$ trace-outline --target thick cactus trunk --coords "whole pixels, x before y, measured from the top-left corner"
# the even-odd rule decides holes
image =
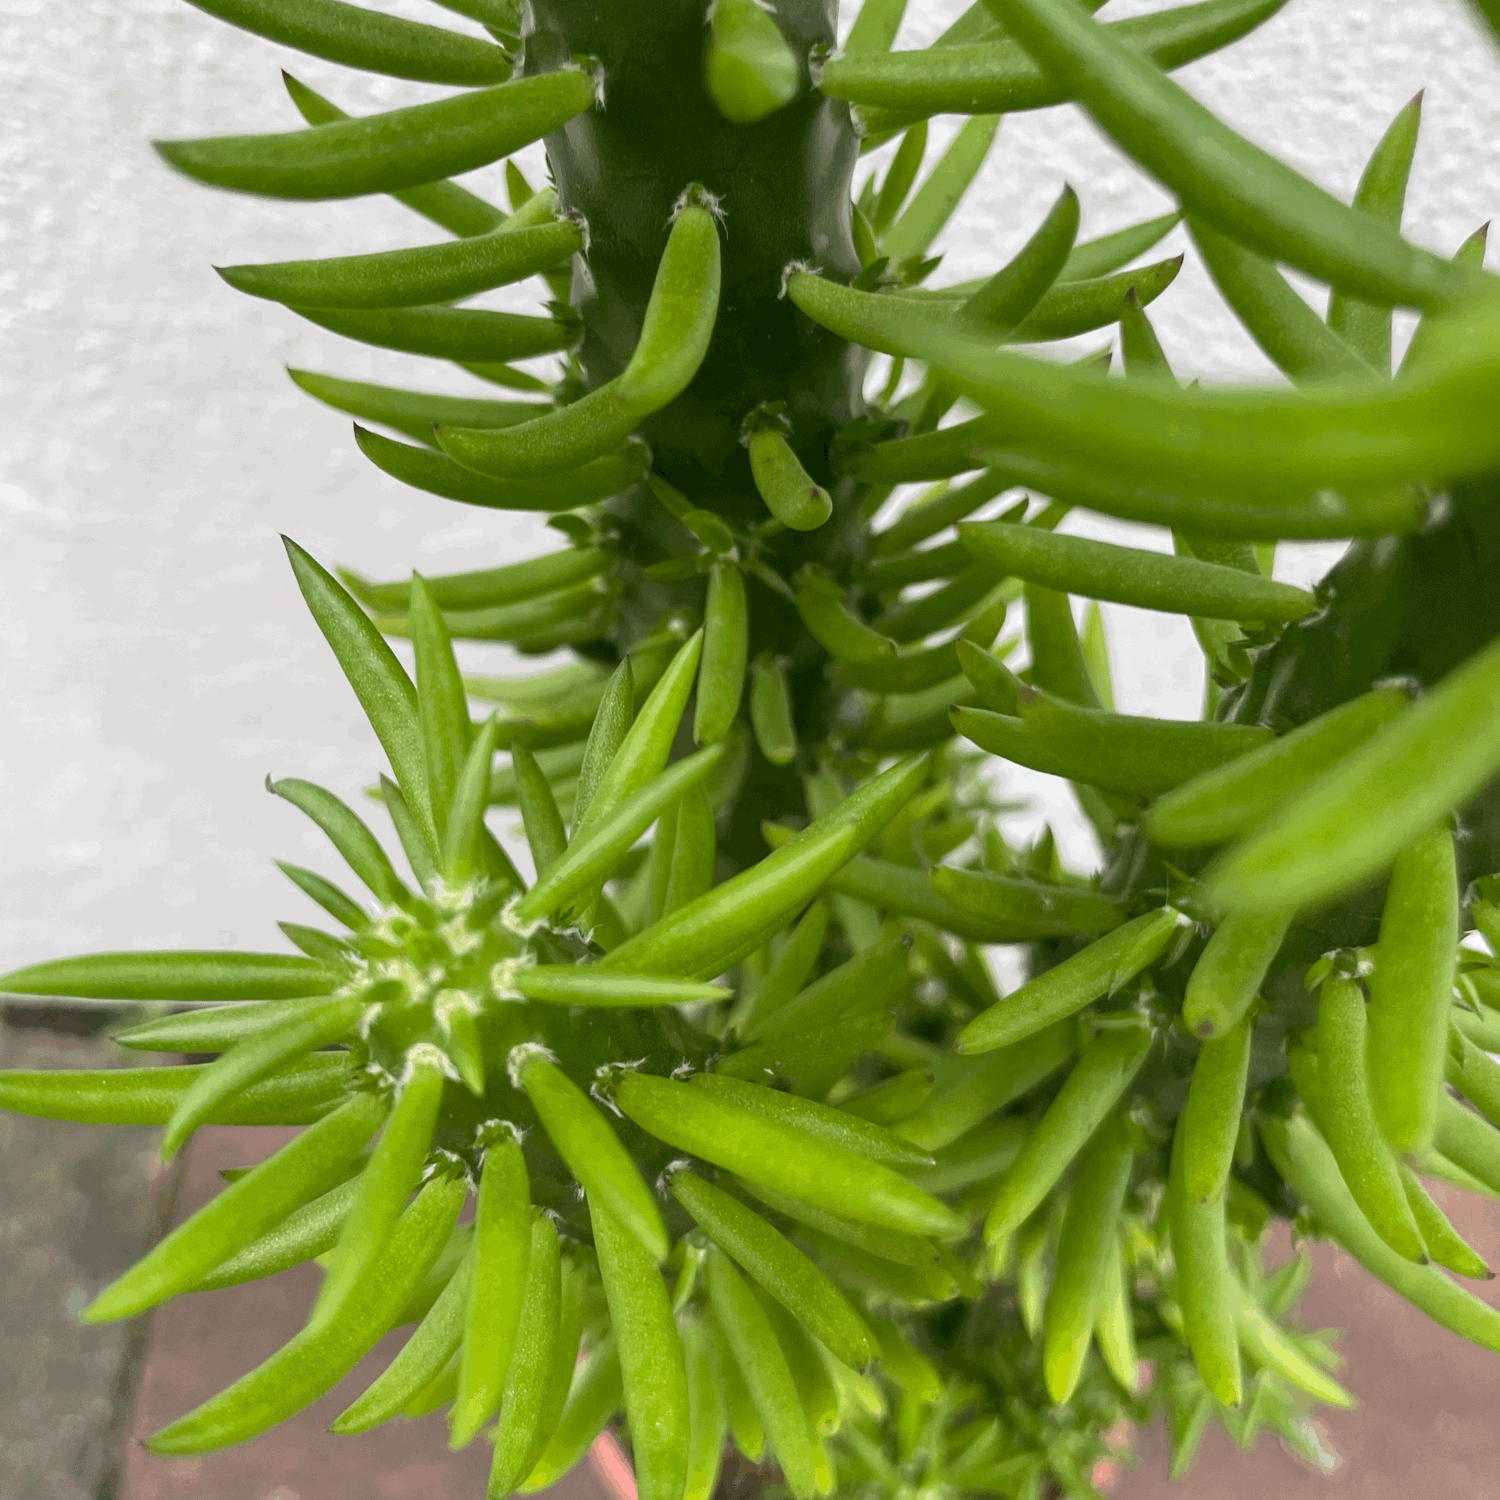
[[[717,109],[704,83],[705,7],[701,0],[623,6],[604,0],[536,0],[525,40],[525,71],[551,70],[582,54],[602,63],[604,104],[547,138],[547,153],[564,209],[582,214],[588,222],[589,256],[575,259],[573,302],[586,324],[580,359],[592,385],[618,374],[635,345],[674,204],[689,183],[700,182],[717,199],[724,217],[723,288],[713,341],[703,367],[686,393],[644,425],[660,472],[699,502],[736,519],[754,520],[763,515],[740,438],[744,418],[763,402],[785,402],[796,447],[816,479],[828,481],[827,449],[833,432],[858,410],[865,353],[806,320],[781,294],[782,271],[792,261],[814,264],[836,279],[849,280],[860,268],[851,237],[850,183],[859,148],[846,106],[813,90],[805,71],[812,48],[834,43],[831,9],[819,0],[780,0],[770,8],[805,72],[798,98],[754,125],[731,124]]]
[[[766,406],[781,407],[794,449],[812,477],[832,492],[833,520],[812,533],[784,532],[765,543],[769,557],[788,579],[807,561],[846,576],[868,546],[859,506],[865,487],[834,477],[829,454],[834,433],[862,410],[861,383],[869,353],[806,319],[782,294],[783,272],[792,263],[815,265],[834,279],[848,281],[860,270],[851,235],[851,181],[859,149],[848,106],[813,89],[807,59],[835,41],[831,8],[818,0],[778,0],[770,9],[803,69],[797,98],[753,125],[726,120],[705,85],[706,17],[702,0],[624,7],[601,0],[541,0],[530,6],[523,70],[541,73],[584,55],[601,63],[604,107],[578,117],[545,141],[562,209],[587,221],[588,255],[575,257],[571,301],[585,324],[578,358],[591,388],[619,374],[634,349],[676,201],[690,183],[700,183],[715,197],[723,222],[723,277],[718,316],[707,358],[687,391],[643,425],[657,473],[699,505],[746,529],[769,519],[751,477],[742,431],[747,417]],[[683,532],[642,486],[611,503],[623,526],[627,569],[636,564],[614,644],[623,651],[675,604],[701,610],[702,583],[663,588],[638,571],[683,546]],[[753,576],[747,579],[752,653],[768,650],[787,660],[804,743],[826,739],[837,700],[826,690],[826,654],[807,633],[794,609]],[[747,790],[721,851],[738,868],[762,856],[761,819],[805,812],[796,769],[772,767],[753,751]]]

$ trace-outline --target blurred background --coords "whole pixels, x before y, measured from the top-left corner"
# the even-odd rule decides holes
[[[539,519],[466,509],[398,486],[357,455],[346,420],[295,390],[284,366],[467,391],[467,376],[335,339],[282,309],[231,293],[211,266],[421,243],[427,230],[389,199],[293,206],[211,192],[174,175],[150,150],[151,138],[293,128],[297,121],[277,73],[284,66],[355,113],[420,101],[434,89],[354,74],[237,32],[176,0],[6,0],[0,8],[0,413],[0,824],[4,824],[0,967],[97,947],[279,945],[273,920],[304,915],[271,858],[324,862],[319,835],[260,788],[266,773],[308,775],[353,798],[376,769],[377,747],[294,589],[277,534],[375,577],[456,570],[534,554],[551,545]],[[156,1172],[151,1135],[0,1121],[0,1494],[4,1499],[307,1500],[476,1494],[483,1481],[478,1453],[449,1460],[431,1421],[335,1448],[315,1415],[220,1459],[162,1464],[129,1449],[126,1433],[145,1431],[261,1358],[299,1321],[308,1290],[295,1284],[201,1297],[158,1313],[155,1327],[79,1334],[73,1314],[153,1230],[207,1196],[217,1167],[247,1161],[247,1138],[203,1134],[179,1179]],[[1428,91],[1405,228],[1412,239],[1445,255],[1500,208],[1500,55],[1481,38],[1461,0],[1408,0],[1400,6],[1296,0],[1246,41],[1177,75],[1228,122],[1345,197],[1389,119],[1419,88]],[[1242,1457],[1211,1441],[1184,1494],[1300,1494],[1500,1496],[1500,1445],[1488,1416],[1500,1387],[1492,1361],[1446,1337],[1327,1252],[1306,1317],[1350,1326],[1351,1383],[1365,1405],[1327,1423],[1341,1465],[1328,1480],[1301,1473],[1274,1449]],[[1164,211],[1170,202],[1070,108],[1008,118],[969,199],[942,240],[941,282],[987,273],[1019,247],[1067,180],[1082,193],[1085,237]],[[1202,692],[1201,659],[1185,621],[1105,606],[1121,708],[1195,717]],[[1272,378],[1191,257],[1151,316],[1180,375],[1215,380]],[[0,1066],[77,1061],[92,1022],[15,1007],[0,1034]],[[1069,861],[1087,868],[1097,853],[1065,787],[1015,770],[1005,784],[1030,805],[1012,817],[1021,838],[1050,822]],[[899,46],[922,46],[963,10],[962,0],[912,0]],[[1116,1491],[1135,1498],[1165,1492],[1163,1444],[1147,1434],[1142,1464]],[[1277,571],[1300,582],[1319,576],[1338,549],[1284,546]],[[415,0],[363,0],[375,8],[461,27],[469,23]],[[470,647],[466,664],[494,673],[519,667],[506,647]],[[1067,527],[1163,547],[1161,534],[1070,519]],[[1462,1223],[1482,1253],[1500,1254],[1500,1218]],[[1109,18],[1160,8],[1159,0],[1112,0]],[[476,192],[503,195],[495,169],[473,175]],[[485,299],[493,306],[532,304],[526,287]],[[544,176],[539,146],[520,157],[533,181]],[[935,121],[929,161],[951,132]]]

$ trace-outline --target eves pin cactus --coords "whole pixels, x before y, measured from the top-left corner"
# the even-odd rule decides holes
[[[152,1003],[121,1047],[213,1062],[0,1076],[0,1106],[56,1119],[160,1125],[169,1158],[205,1123],[303,1126],[94,1299],[82,1316],[103,1322],[319,1258],[326,1274],[303,1331],[261,1365],[148,1439],[156,1455],[198,1454],[259,1435],[329,1391],[390,1328],[412,1330],[394,1360],[333,1424],[345,1434],[445,1407],[452,1444],[493,1447],[490,1500],[555,1481],[610,1427],[628,1446],[642,1500],[710,1500],[724,1463],[760,1464],[792,1494],[1086,1496],[1114,1428],[1165,1407],[1181,1474],[1209,1421],[1317,1453],[1309,1411],[1350,1402],[1325,1339],[1291,1320],[1309,1263],[1262,1264],[1269,1223],[1332,1242],[1454,1334],[1500,1353],[1500,1315],[1462,1284],[1491,1276],[1419,1179],[1500,1193],[1500,829],[1500,303],[1479,232],[1444,259],[1401,234],[1421,101],[1399,113],[1347,204],[1237,135],[1173,81],[1173,70],[1253,32],[1284,0],[1198,0],[1118,21],[1071,0],[981,0],[928,49],[894,50],[904,0],[866,0],[840,49],[825,0],[442,0],[469,29],[394,19],[336,0],[193,0],[223,20],[325,60],[454,88],[437,101],[358,118],[288,77],[300,129],[159,144],[168,165],[212,187],[289,200],[389,194],[429,223],[409,249],[221,269],[227,284],[356,341],[463,365],[491,394],[461,398],[291,371],[307,394],[353,417],[355,446],[384,476],[466,505],[552,514],[560,550],[448,576],[372,583],[286,543],[297,586],[385,753],[374,790],[395,823],[403,869],[354,808],[298,778],[266,783],[326,834],[345,876],[282,867],[331,925],[284,927],[296,953],[127,952],[54,959],[5,975],[6,992]],[[1066,186],[1014,258],[977,282],[947,285],[931,251],[1008,114],[1072,102],[1179,201],[1178,213],[1081,241],[1089,194]],[[1184,257],[1142,261],[1183,220],[1189,250],[1289,385],[1245,390],[1179,384],[1149,321]],[[1160,721],[1115,707],[1098,600],[1188,617],[1206,654],[1203,721]],[[1013,848],[998,825],[1003,761],[1071,782],[1106,854],[1098,875],[1063,869],[1051,839]],[[571,656],[530,679],[464,678],[455,639]],[[1348,539],[1343,558],[1312,593],[1270,576],[1277,540]],[[540,141],[551,181],[535,189],[507,162],[504,207],[450,180]],[[1139,549],[1069,534],[1074,509],[1170,530]],[[516,811],[536,870],[524,879],[485,822],[492,807]],[[534,315],[474,309],[465,298],[539,277]],[[1123,364],[1049,357],[1048,344],[1097,329]],[[994,944],[1018,949],[1028,977],[1002,995],[985,960]],[[1395,308],[1420,315],[1411,349],[1392,371]],[[928,149],[930,118],[967,116],[945,153]],[[1328,289],[1327,319],[1290,287],[1288,269]],[[551,354],[548,379],[513,365]]]

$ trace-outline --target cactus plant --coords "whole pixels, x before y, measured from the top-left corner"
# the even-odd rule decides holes
[[[1329,1239],[1454,1333],[1500,1351],[1500,1315],[1448,1277],[1489,1277],[1419,1180],[1500,1191],[1500,658],[1499,310],[1479,233],[1444,261],[1399,231],[1421,108],[1397,116],[1348,206],[1228,130],[1168,76],[1253,30],[1284,0],[1208,0],[1116,22],[1066,0],[981,0],[929,49],[893,51],[904,0],[866,0],[841,48],[822,0],[442,0],[469,30],[392,19],[333,0],[193,0],[232,24],[347,65],[458,88],[438,101],[359,119],[288,77],[305,129],[160,144],[170,165],[212,186],[291,200],[389,193],[450,236],[406,250],[222,270],[225,281],[350,339],[463,365],[491,394],[456,398],[293,372],[308,394],[354,417],[358,450],[389,477],[465,505],[550,514],[560,550],[446,576],[375,583],[287,546],[297,584],[386,755],[376,783],[408,873],[355,810],[310,781],[267,783],[318,824],[363,892],[358,900],[319,871],[281,867],[339,930],[283,924],[294,952],[129,952],[50,960],[5,975],[6,991],[156,1003],[121,1046],[217,1060],[101,1072],[0,1074],[0,1106],[59,1119],[161,1124],[168,1158],[204,1123],[305,1126],[96,1297],[85,1319],[126,1318],[175,1296],[321,1260],[326,1276],[303,1331],[273,1357],[148,1440],[156,1454],[196,1454],[259,1434],[329,1390],[393,1326],[414,1329],[391,1364],[333,1425],[347,1434],[444,1408],[453,1445],[490,1441],[492,1500],[559,1478],[611,1424],[628,1443],[642,1500],[708,1500],[727,1446],[801,1500],[839,1490],[1088,1496],[1121,1423],[1167,1411],[1180,1473],[1211,1419],[1246,1444],[1264,1427],[1314,1456],[1313,1405],[1349,1403],[1326,1340],[1288,1321],[1309,1262],[1262,1265],[1271,1220]],[[1073,101],[1177,197],[1181,212],[1085,243],[1069,187],[1014,258],[977,283],[942,286],[931,246],[983,161],[1001,114]],[[1200,389],[1177,381],[1147,314],[1181,259],[1137,265],[1181,218],[1224,299],[1295,389]],[[1116,712],[1097,610],[1078,626],[1075,596],[1190,617],[1210,683],[1201,723]],[[1096,875],[1064,869],[1051,838],[1017,849],[1000,832],[997,773],[1007,761],[1069,781],[1106,854]],[[571,655],[530,679],[465,679],[454,639]],[[1344,557],[1313,593],[1271,576],[1276,541],[1349,538]],[[449,179],[545,141],[548,186],[506,165],[506,209]],[[1074,508],[1154,526],[1170,546],[1126,548],[1059,529]],[[546,304],[527,316],[463,305],[476,294],[537,276]],[[1118,336],[1119,362],[1053,359],[1044,346],[1096,329]],[[518,810],[533,866],[523,874],[484,821],[493,806]],[[1002,996],[984,954],[999,945],[1024,954],[1027,980]],[[929,163],[928,119],[968,116],[947,151]],[[1281,266],[1328,285],[1326,319],[1293,290]],[[1392,308],[1423,316],[1393,375]]]

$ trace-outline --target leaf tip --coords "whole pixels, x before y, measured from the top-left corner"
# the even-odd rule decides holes
[[[123,1316],[128,1316],[130,1310],[112,1310],[112,1300],[109,1295],[111,1288],[106,1288],[78,1313],[78,1321],[86,1325],[95,1325],[115,1320]]]

